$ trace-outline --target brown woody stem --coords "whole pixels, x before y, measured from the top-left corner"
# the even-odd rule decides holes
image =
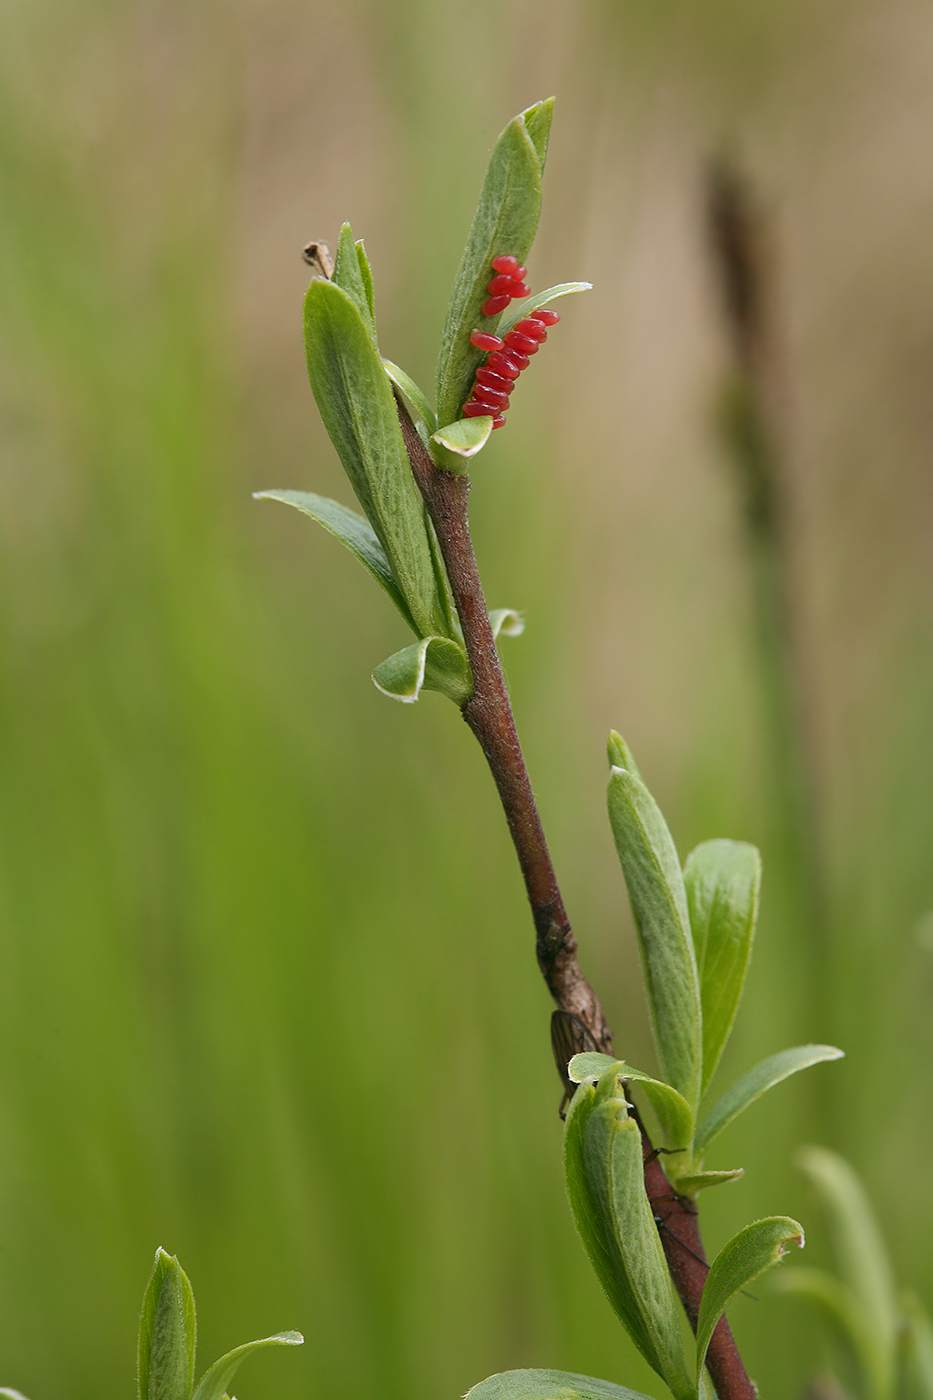
[[[468,525],[469,476],[438,469],[402,407],[398,412],[413,473],[431,516],[451,586],[473,675],[474,691],[461,713],[480,744],[494,778],[524,878],[536,930],[536,949],[539,966],[557,1007],[580,1017],[601,1049],[611,1053],[612,1037],[601,1003],[579,966],[576,941],[565,909],[514,722],[510,701],[488,614]],[[659,1225],[661,1242],[673,1281],[694,1331],[708,1268],[694,1204],[675,1193],[639,1119],[645,1162],[645,1188]],[[707,1363],[719,1400],[755,1400],[757,1393],[746,1373],[727,1322],[722,1318],[709,1345]]]

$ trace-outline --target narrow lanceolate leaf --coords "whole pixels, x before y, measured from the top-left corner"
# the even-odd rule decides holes
[[[674,843],[660,811],[644,784],[627,769],[612,767],[608,791],[609,816],[632,907],[662,1078],[681,1093],[695,1114],[699,1099],[702,1061],[701,1012],[697,972],[682,874]]]
[[[142,1303],[138,1345],[138,1400],[189,1400],[194,1382],[196,1339],[196,1322],[194,1298],[190,1283],[176,1258],[158,1249]]]
[[[413,631],[418,631],[389,566],[384,550],[372,528],[363,516],[333,500],[311,493],[286,490],[268,490],[254,493],[254,498],[276,500],[293,506],[317,522],[344,544],[366,568],[384,590]]]
[[[420,636],[443,633],[444,617],[436,586],[430,546],[424,523],[422,501],[414,481],[401,432],[394,395],[362,313],[347,292],[332,282],[317,280],[310,284],[305,299],[305,340],[309,377],[320,414],[358,499],[383,548],[391,570]]]
[[[492,258],[511,253],[524,262],[531,247],[539,219],[541,203],[541,179],[553,106],[553,98],[526,110],[508,124],[493,149],[467,243],[451,293],[437,367],[437,418],[441,424],[453,423],[470,391],[475,370],[484,354],[469,342],[473,329],[494,330],[496,319],[481,316],[481,308],[487,297],[487,284],[493,275]]]
[[[828,1272],[814,1268],[793,1268],[783,1272],[774,1282],[774,1289],[781,1294],[795,1296],[815,1307],[830,1324],[837,1340],[861,1374],[867,1400],[890,1400],[890,1360],[870,1317],[851,1290]]]
[[[479,1383],[468,1391],[465,1400],[647,1400],[643,1395],[628,1388],[599,1379],[555,1370],[525,1369],[496,1374]]]
[[[732,1296],[782,1259],[791,1243],[803,1248],[805,1242],[803,1228],[789,1217],[770,1217],[750,1224],[731,1238],[719,1253],[711,1266],[702,1295],[696,1329],[697,1371],[703,1366],[708,1346],[717,1323]]]
[[[404,703],[415,703],[423,690],[434,690],[442,693],[462,707],[473,693],[472,674],[465,651],[461,645],[447,638],[431,637],[403,649],[380,664],[373,673],[373,681],[382,693]]]
[[[772,1087],[801,1070],[821,1062],[842,1058],[845,1053],[836,1047],[824,1045],[805,1045],[779,1052],[760,1062],[737,1081],[714,1106],[700,1123],[695,1142],[696,1156],[700,1157],[716,1136],[748,1107]]]
[[[666,1149],[675,1152],[687,1151],[692,1143],[694,1126],[692,1113],[685,1099],[669,1085],[623,1062],[614,1061],[612,1057],[596,1052],[582,1052],[571,1059],[568,1068],[570,1080],[579,1083],[589,1077],[600,1077],[614,1064],[620,1080],[637,1083],[651,1103],[660,1124]]]
[[[371,272],[361,243],[354,241],[350,224],[346,223],[341,227],[334,267],[333,282],[348,294],[360,313],[374,341],[376,337],[374,315],[373,293]]]
[[[695,1198],[699,1191],[719,1185],[726,1184],[739,1180],[744,1176],[744,1168],[716,1171],[707,1171],[678,1175],[674,1184],[675,1188],[679,1193]]]
[[[699,976],[703,1031],[703,1091],[710,1082],[734,1022],[751,953],[757,915],[761,873],[760,855],[754,846],[730,840],[712,840],[699,845],[688,857],[684,870],[690,922]]]
[[[859,1301],[879,1338],[887,1358],[889,1379],[893,1379],[893,1357],[898,1316],[895,1287],[889,1258],[872,1208],[861,1182],[847,1161],[825,1148],[805,1147],[798,1152],[795,1161],[816,1189],[828,1217],[839,1275]]]
[[[258,1350],[273,1347],[299,1345],[303,1344],[303,1337],[298,1331],[288,1331],[238,1346],[218,1361],[204,1374],[191,1400],[222,1400],[232,1379],[243,1360]]]
[[[592,284],[588,282],[576,281],[556,285],[527,298],[515,300],[500,316],[495,333],[502,337],[523,319],[533,314],[535,310],[559,298],[592,289]]]
[[[667,1267],[651,1208],[645,1193],[641,1134],[635,1121],[629,1116],[616,1065],[610,1065],[595,1086],[590,1080],[576,1091],[567,1117],[564,1139],[565,1173],[571,1208],[586,1251],[613,1308],[639,1350],[679,1400],[692,1399],[694,1393],[683,1352],[678,1311],[673,1300]]]
[[[437,430],[436,416],[425,394],[403,369],[383,357],[382,363],[388,377],[401,394],[412,421],[417,425],[422,424],[428,437]]]

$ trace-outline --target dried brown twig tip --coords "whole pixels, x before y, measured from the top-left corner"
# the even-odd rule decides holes
[[[332,280],[334,269],[334,262],[327,244],[321,241],[311,241],[302,249],[302,257],[305,262],[315,269],[320,276],[327,280]]]

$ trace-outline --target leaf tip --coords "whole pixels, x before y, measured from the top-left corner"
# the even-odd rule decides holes
[[[377,679],[374,672],[371,677],[376,688],[385,696],[401,703],[410,704],[416,703],[420,697],[421,685],[419,684],[418,689],[412,693],[401,693],[385,687]]]
[[[469,459],[476,455],[488,441],[492,430],[492,415],[484,415],[473,418],[465,418],[459,419],[437,430],[432,436],[432,440],[461,458]]]

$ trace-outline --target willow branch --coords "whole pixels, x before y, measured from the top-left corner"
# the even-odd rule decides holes
[[[575,938],[563,902],[522,751],[481,584],[468,524],[469,476],[438,469],[402,407],[399,416],[414,475],[434,525],[454,597],[473,674],[474,690],[461,713],[481,746],[497,788],[516,851],[534,920],[538,964],[557,1007],[579,1017],[603,1052],[612,1052],[612,1035],[599,999],[580,968]],[[659,1225],[660,1236],[671,1277],[694,1331],[708,1268],[694,1203],[675,1193],[639,1118],[645,1164],[645,1188]],[[706,1360],[719,1400],[756,1400],[757,1393],[746,1372],[727,1321],[721,1318],[710,1344]]]

